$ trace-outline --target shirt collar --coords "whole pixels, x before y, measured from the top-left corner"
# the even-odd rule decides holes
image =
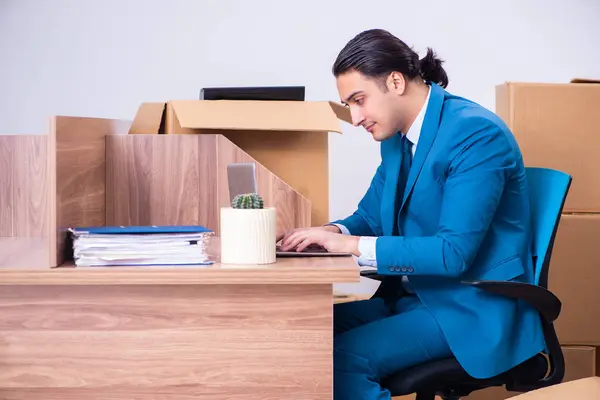
[[[428,93],[425,101],[419,113],[409,129],[406,135],[407,139],[415,146],[417,145],[420,135],[425,115],[426,111],[429,101],[430,97],[431,89],[428,84]]]

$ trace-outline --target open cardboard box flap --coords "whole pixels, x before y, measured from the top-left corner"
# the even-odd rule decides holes
[[[167,133],[164,128],[167,115],[169,111],[182,129],[202,129],[279,131],[342,132],[340,120],[351,123],[350,111],[342,105],[334,102],[274,101],[199,100],[173,100],[166,103],[143,103],[139,108],[130,129],[129,134],[144,134]]]
[[[128,134],[143,134],[162,133],[162,122],[164,119],[164,115],[166,103],[142,103],[139,107],[133,122],[129,130]]]

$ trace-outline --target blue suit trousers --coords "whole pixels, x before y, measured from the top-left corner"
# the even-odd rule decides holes
[[[380,380],[386,376],[406,368],[431,360],[452,356],[451,351],[441,330],[431,313],[420,301],[418,297],[407,295],[388,305],[380,298],[338,304],[334,305],[334,400],[391,400],[391,393],[379,385]]]

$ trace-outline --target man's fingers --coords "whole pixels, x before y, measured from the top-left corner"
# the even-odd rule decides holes
[[[290,230],[285,232],[279,236],[277,241],[281,240],[281,245],[282,247],[286,245],[287,241],[288,241],[290,236],[296,232],[298,230]]]
[[[290,245],[291,241],[295,239],[298,235],[303,235],[307,234],[307,230],[303,229],[294,229],[294,230],[287,232],[282,239],[282,248],[285,247],[290,247]]]
[[[283,235],[281,242],[280,248],[284,251],[288,251],[291,249],[297,248],[298,245],[305,240],[308,240],[308,242],[303,248],[311,244],[319,244],[318,242],[319,238],[323,233],[321,229],[309,228],[301,228],[290,231]]]
[[[310,238],[305,238],[304,240],[300,242],[296,248],[297,251],[300,252],[304,250],[305,248],[314,243],[312,239]]]
[[[289,234],[291,234],[292,231],[284,231],[283,233],[279,233],[276,238],[276,242],[282,241],[282,243]]]
[[[287,251],[294,248],[301,242],[306,238],[306,233],[302,232],[296,232],[291,235],[285,241],[285,242],[281,247],[283,251]]]

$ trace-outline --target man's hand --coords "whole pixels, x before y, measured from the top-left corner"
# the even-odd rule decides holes
[[[310,245],[318,245],[330,252],[342,252],[354,254],[358,256],[358,245],[359,237],[341,234],[339,229],[335,226],[328,225],[308,228],[302,228],[290,231],[278,237],[278,241],[281,240],[281,251],[287,251],[292,250],[301,251]]]
[[[276,239],[276,242],[282,241],[282,245],[289,237],[293,234],[299,231],[312,230],[323,230],[328,232],[337,233],[341,233],[340,229],[337,226],[333,225],[326,225],[322,226],[312,227],[306,228],[302,228],[294,229],[278,235]]]

